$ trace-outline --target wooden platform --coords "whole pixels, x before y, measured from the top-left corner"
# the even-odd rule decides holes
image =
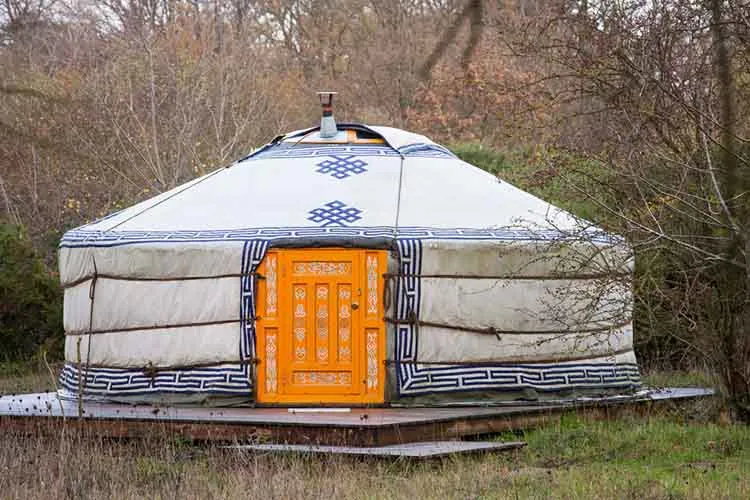
[[[710,389],[665,389],[635,396],[490,406],[413,407],[403,408],[371,408],[323,410],[275,408],[222,408],[133,406],[119,404],[86,402],[80,408],[76,401],[60,400],[55,393],[26,394],[0,397],[0,428],[5,432],[58,432],[61,426],[76,428],[102,436],[128,438],[152,437],[158,433],[183,436],[188,439],[237,442],[372,447],[418,442],[451,440],[469,436],[530,428],[556,421],[566,412],[583,411],[593,418],[606,418],[625,408],[635,408],[645,412],[654,405],[666,402],[706,397],[714,394]]]

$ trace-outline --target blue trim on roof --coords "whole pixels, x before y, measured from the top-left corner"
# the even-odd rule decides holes
[[[556,229],[508,228],[479,229],[473,228],[400,227],[396,230],[393,226],[355,227],[328,227],[269,227],[221,230],[137,231],[105,231],[76,228],[65,233],[60,243],[60,248],[114,246],[133,244],[158,243],[214,242],[241,241],[256,239],[271,241],[284,239],[313,240],[317,241],[351,239],[396,239],[490,241],[583,241],[602,244],[620,244],[624,242],[623,238],[600,231],[572,231],[568,233]]]

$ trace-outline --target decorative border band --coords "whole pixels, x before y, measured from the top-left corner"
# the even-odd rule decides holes
[[[380,239],[492,241],[582,241],[605,244],[620,244],[624,242],[623,238],[598,231],[585,230],[565,232],[553,229],[513,228],[494,228],[490,229],[462,228],[402,227],[395,228],[390,226],[362,227],[330,227],[272,227],[223,230],[136,231],[102,231],[79,228],[71,230],[65,233],[60,243],[60,248],[111,246],[150,243],[178,243],[262,240],[270,242],[283,239],[318,240],[350,238],[355,239]]]
[[[79,393],[79,377],[84,386],[84,395],[89,396],[133,396],[160,393],[200,393],[250,396],[252,388],[247,365],[222,365],[214,367],[159,371],[149,375],[141,370],[109,368],[81,368],[81,374],[74,364],[65,364],[61,372],[59,380],[62,387],[74,395]]]
[[[399,395],[412,396],[435,393],[475,391],[479,390],[514,391],[533,389],[543,392],[585,388],[605,389],[609,388],[632,389],[641,387],[639,369],[636,363],[593,362],[569,364],[530,364],[492,367],[482,366],[453,365],[438,367],[421,368],[417,365],[403,364],[399,365]],[[217,367],[161,371],[149,375],[140,370],[105,368],[82,368],[81,378],[84,382],[85,396],[134,396],[161,393],[191,393],[250,396],[253,385],[246,365],[222,365]],[[65,364],[60,376],[60,385],[71,394],[78,394],[79,371],[73,364]]]

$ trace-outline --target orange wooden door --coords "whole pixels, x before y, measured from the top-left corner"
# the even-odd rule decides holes
[[[258,371],[257,398],[259,403],[308,404],[363,404],[384,402],[384,375],[385,333],[382,304],[383,278],[387,263],[386,251],[340,249],[271,250],[258,270],[263,279],[259,280],[257,332]]]

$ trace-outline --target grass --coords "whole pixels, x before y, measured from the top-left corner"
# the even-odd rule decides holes
[[[0,497],[7,498],[143,498],[459,498],[506,499],[527,498],[619,498],[655,499],[750,498],[750,427],[738,425],[719,425],[710,413],[692,405],[645,416],[627,414],[615,421],[589,422],[578,416],[565,417],[559,424],[523,433],[499,436],[495,439],[525,439],[529,447],[515,452],[451,458],[430,462],[395,461],[236,452],[213,445],[196,445],[165,433],[146,440],[118,441],[82,435],[61,427],[56,434],[44,436],[23,436],[0,432]],[[0,386],[7,388],[19,383],[32,390],[50,389],[49,375],[34,365],[0,366]],[[686,377],[681,374],[659,375],[666,385]]]
[[[135,442],[107,441],[62,433],[51,438],[0,435],[0,490],[6,498],[35,498],[41,490],[48,497],[187,498],[606,498],[747,498],[750,493],[750,431],[742,426],[721,427],[714,424],[683,424],[661,415],[644,421],[586,423],[571,417],[558,426],[529,432],[521,436],[530,443],[527,449],[517,453],[454,458],[425,463],[357,459],[241,453],[212,446],[199,447],[165,436],[154,436],[152,440]]]
[[[533,432],[526,435],[529,447],[523,460],[529,463],[552,468],[558,481],[549,490],[551,496],[566,498],[622,498],[631,497],[654,498],[747,498],[750,491],[750,433],[745,426],[721,426],[711,423],[690,424],[662,415],[643,421],[625,421],[586,423],[571,418],[558,427]]]
[[[54,364],[49,368],[42,358],[38,360],[28,361],[0,362],[0,395],[5,395],[21,393],[55,391],[56,377],[51,374],[56,372],[57,366]]]
[[[656,388],[667,387],[717,387],[719,384],[715,377],[711,376],[705,371],[694,370],[692,371],[659,371],[645,374],[643,378],[643,383],[648,386]]]

